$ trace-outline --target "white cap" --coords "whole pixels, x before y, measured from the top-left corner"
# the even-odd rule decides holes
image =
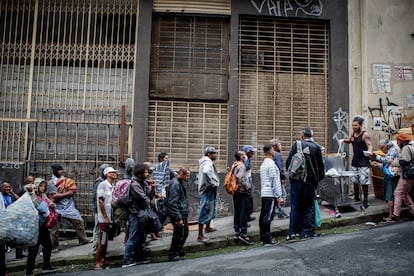
[[[106,169],[105,167],[104,174],[104,175],[108,175],[106,174],[113,172],[118,172],[118,170],[116,170],[112,167],[107,167]]]

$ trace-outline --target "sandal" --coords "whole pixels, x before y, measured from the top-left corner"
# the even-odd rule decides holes
[[[103,267],[99,265],[95,265],[94,271],[95,270],[103,270]]]
[[[112,266],[116,265],[116,263],[108,261],[103,261],[105,262],[101,263],[102,268],[104,266]]]
[[[205,232],[209,233],[213,232],[217,230],[216,228],[207,228],[206,227]]]
[[[198,237],[197,240],[199,242],[204,242],[202,243],[209,244],[213,242],[207,237]]]

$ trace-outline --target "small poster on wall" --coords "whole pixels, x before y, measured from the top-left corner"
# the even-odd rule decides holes
[[[373,123],[373,127],[374,125],[373,129],[376,130],[382,130],[382,118],[380,117],[374,117],[373,120],[374,120]]]

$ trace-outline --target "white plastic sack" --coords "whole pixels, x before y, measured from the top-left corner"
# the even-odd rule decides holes
[[[38,211],[36,209],[28,193],[27,192],[7,208],[0,211],[0,239],[1,243],[5,243],[12,246],[16,246],[27,247],[36,245],[38,241],[39,227]]]

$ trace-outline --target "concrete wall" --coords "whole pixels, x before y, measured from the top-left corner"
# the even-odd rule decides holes
[[[349,69],[350,89],[349,93],[350,101],[350,122],[355,114],[362,114],[366,119],[365,128],[370,131],[374,144],[380,139],[385,138],[400,128],[407,128],[413,123],[414,109],[410,104],[408,95],[414,94],[414,80],[396,78],[396,66],[408,66],[413,74],[414,60],[414,0],[406,0],[390,1],[384,0],[354,0],[348,2],[349,27]],[[376,84],[381,77],[374,75],[373,64],[380,64],[385,65],[385,69],[390,69],[389,87],[391,92],[382,92],[377,85],[372,85],[373,79]],[[387,97],[391,103],[401,106],[401,113],[408,118],[398,118],[399,114],[388,114],[387,109]],[[374,117],[381,116],[382,130],[374,130]],[[374,109],[371,115],[370,108]],[[379,102],[382,101],[382,108]],[[394,135],[390,135],[391,140]],[[384,113],[380,114],[383,109]]]

